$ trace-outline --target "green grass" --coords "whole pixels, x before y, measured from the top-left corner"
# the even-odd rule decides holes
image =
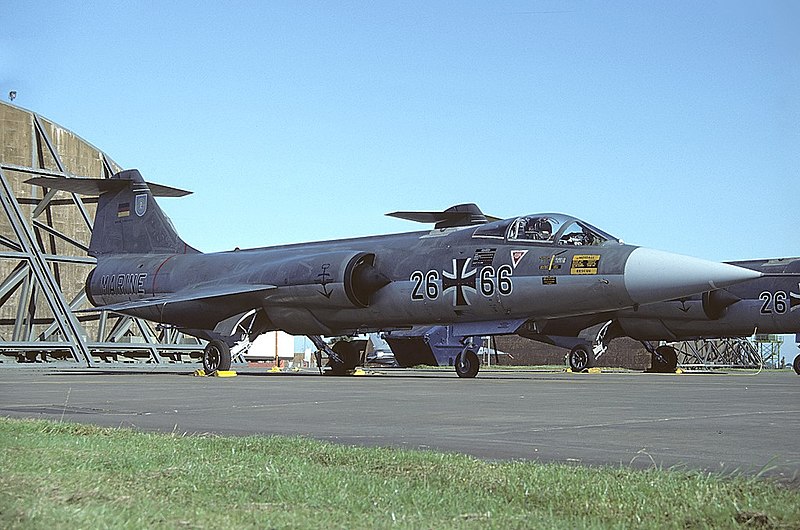
[[[488,462],[462,455],[419,451],[347,447],[300,438],[191,436],[146,433],[74,424],[0,418],[0,528],[222,528],[226,527],[281,528],[800,528],[800,491],[768,481],[742,477],[719,478],[708,474],[658,470],[638,471],[622,468],[597,468],[524,462]]]

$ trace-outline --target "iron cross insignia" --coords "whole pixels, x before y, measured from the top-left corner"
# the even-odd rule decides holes
[[[455,289],[455,295],[454,306],[465,306],[470,305],[464,290],[467,289],[477,292],[476,286],[477,278],[477,269],[467,270],[470,266],[471,258],[458,258],[452,260],[453,264],[453,273],[442,271],[442,287],[443,293],[451,289]]]

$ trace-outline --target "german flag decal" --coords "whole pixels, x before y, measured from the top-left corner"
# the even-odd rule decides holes
[[[124,203],[119,203],[118,206],[118,210],[117,214],[118,218],[124,217],[128,217],[130,214],[130,205],[129,201]]]

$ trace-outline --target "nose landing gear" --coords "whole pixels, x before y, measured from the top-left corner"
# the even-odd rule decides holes
[[[480,366],[480,361],[476,352],[470,347],[466,347],[456,358],[454,364],[457,375],[462,378],[474,378],[478,373]]]

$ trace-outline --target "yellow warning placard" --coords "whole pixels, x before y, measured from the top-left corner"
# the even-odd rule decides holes
[[[598,267],[600,259],[600,255],[583,255],[579,254],[573,256],[571,264],[570,274],[577,275],[593,275],[598,273]]]

